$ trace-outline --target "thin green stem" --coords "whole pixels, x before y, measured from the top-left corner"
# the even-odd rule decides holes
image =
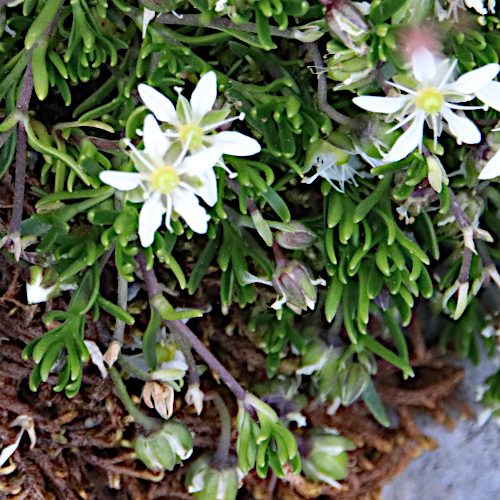
[[[192,26],[219,29],[232,29],[245,32],[258,33],[256,24],[252,23],[247,23],[239,25],[232,23],[230,19],[226,17],[217,18],[205,23],[201,22],[198,15],[192,14],[184,14],[180,17],[170,13],[162,14],[154,21],[162,24],[169,25]],[[294,34],[296,30],[292,29],[280,30],[279,28],[271,26],[270,29],[271,35],[278,37],[295,39]]]
[[[120,375],[115,367],[110,367],[109,372],[117,390],[118,396],[128,412],[138,424],[148,431],[151,431],[159,427],[159,421],[144,414],[138,409],[132,401],[128,393],[125,385]]]
[[[222,469],[226,468],[228,464],[231,441],[231,417],[227,407],[222,398],[217,392],[213,391],[209,396],[214,403],[218,411],[221,424],[221,430],[217,449],[214,455],[213,460],[216,466]]]

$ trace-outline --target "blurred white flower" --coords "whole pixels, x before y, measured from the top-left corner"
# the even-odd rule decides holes
[[[317,169],[315,174],[310,177],[303,177],[302,183],[310,184],[316,180],[318,176],[325,179],[338,191],[343,193],[345,188],[345,183],[353,183],[356,187],[355,175],[365,176],[366,174],[358,171],[362,166],[360,160],[354,155],[337,147],[333,146],[330,142],[322,140],[317,140],[309,149],[306,156],[304,168],[304,173],[306,173],[314,167]]]
[[[233,120],[245,118],[243,113],[236,117],[227,119],[228,110],[213,110],[217,95],[217,77],[214,71],[210,71],[201,77],[191,96],[190,102],[180,93],[176,108],[168,98],[152,87],[142,83],[138,87],[139,93],[144,103],[153,113],[158,120],[169,126],[164,133],[168,139],[180,140],[185,147],[192,151],[197,151],[205,148],[216,147],[224,154],[236,156],[249,156],[260,152],[261,148],[256,140],[238,132],[230,131],[225,131],[214,134],[210,133]]]
[[[458,61],[443,60],[439,61],[430,51],[423,47],[414,51],[412,56],[413,74],[417,84],[415,90],[392,82],[387,83],[408,94],[395,97],[361,96],[353,99],[354,103],[360,107],[372,112],[388,114],[387,122],[399,119],[401,121],[387,133],[409,124],[406,131],[400,136],[384,160],[392,162],[398,161],[406,157],[417,147],[422,148],[423,128],[425,121],[434,132],[434,141],[436,144],[443,127],[443,119],[447,122],[449,131],[460,143],[475,144],[481,141],[481,133],[474,123],[466,117],[455,114],[452,110],[482,109],[482,106],[465,106],[457,103],[470,101],[476,97],[481,98],[481,90],[490,83],[500,70],[500,65],[494,62],[460,76],[456,81],[450,81]],[[494,97],[489,95],[496,107],[500,107],[500,93]]]
[[[485,0],[453,0],[446,2],[447,9],[441,5],[442,0],[435,0],[435,12],[439,21],[443,21],[452,17],[456,21],[458,21],[458,9],[464,10],[467,8],[473,8],[479,14],[484,16],[488,14],[488,12],[495,13],[496,4],[496,0],[487,0],[487,7],[485,4]]]
[[[183,218],[192,230],[197,233],[206,233],[210,218],[196,197],[201,197],[208,205],[213,206],[217,200],[217,189],[216,176],[213,168],[222,153],[219,148],[210,147],[188,157],[186,145],[181,151],[178,143],[173,145],[165,136],[153,115],[147,115],[144,124],[144,150],[140,151],[129,141],[128,142],[137,172],[104,171],[100,173],[100,179],[115,188],[124,191],[131,191],[137,188],[141,188],[145,202],[140,212],[139,221],[139,237],[143,246],[148,247],[153,243],[155,231],[160,227],[164,213],[166,227],[171,231],[171,218],[174,211]]]
[[[54,291],[56,287],[55,283],[51,286],[47,287],[41,285],[44,277],[43,273],[43,269],[37,266],[30,266],[30,281],[26,283],[26,288],[27,298],[28,304],[35,304],[39,303],[46,302],[49,297]]]

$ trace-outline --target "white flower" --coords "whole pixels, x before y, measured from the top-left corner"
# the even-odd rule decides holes
[[[479,180],[485,180],[492,179],[496,177],[500,176],[500,150],[495,153],[495,154],[487,163],[479,175]]]
[[[163,122],[169,126],[165,132],[167,138],[180,140],[184,146],[193,151],[215,146],[224,154],[239,156],[249,156],[260,152],[261,148],[256,140],[238,132],[230,131],[225,131],[215,134],[210,134],[216,129],[238,118],[243,119],[245,115],[241,113],[238,117],[227,119],[228,110],[212,111],[217,95],[217,78],[215,72],[211,71],[201,77],[191,96],[190,102],[179,93],[177,107],[165,96],[150,86],[143,84],[138,85],[139,94],[144,103],[154,114],[158,121]]]
[[[160,227],[164,213],[167,228],[171,230],[170,223],[173,211],[181,216],[193,231],[199,233],[206,233],[210,218],[196,197],[201,197],[208,205],[213,206],[217,200],[217,190],[216,177],[213,168],[221,155],[220,149],[211,147],[186,157],[187,150],[186,146],[181,151],[166,138],[152,114],[148,115],[144,123],[144,151],[139,151],[128,141],[138,173],[114,171],[105,171],[100,173],[100,179],[115,188],[124,191],[130,191],[140,187],[143,192],[144,205],[141,209],[139,219],[139,237],[143,246],[148,247],[153,243],[155,231]]]
[[[389,114],[388,121],[398,118],[400,123],[388,131],[388,133],[410,123],[408,128],[398,139],[384,160],[392,162],[398,161],[409,155],[417,147],[422,147],[424,121],[433,130],[435,144],[442,130],[442,119],[447,120],[449,132],[461,143],[475,144],[481,141],[480,131],[468,117],[456,115],[452,110],[481,109],[481,107],[455,104],[472,100],[476,96],[480,99],[480,91],[492,81],[500,70],[500,65],[492,63],[462,75],[455,81],[449,82],[457,63],[456,59],[452,64],[449,60],[438,61],[426,48],[421,48],[413,52],[412,60],[414,76],[417,82],[417,88],[413,89],[391,82],[389,84],[408,93],[397,97],[360,96],[353,99],[354,103],[360,107],[372,112]],[[500,106],[500,97],[495,100]]]
[[[318,140],[310,147],[306,156],[304,172],[308,172],[311,168],[316,167],[317,171],[313,176],[303,178],[302,183],[310,184],[319,176],[325,179],[338,191],[343,193],[346,182],[353,183],[356,187],[355,174],[364,175],[358,171],[362,166],[359,159],[348,152],[334,146],[327,141]]]
[[[458,10],[460,9],[464,10],[467,8],[473,8],[478,13],[484,16],[488,14],[488,11],[495,14],[496,0],[488,0],[486,9],[485,0],[451,0],[446,2],[447,6],[446,10],[441,4],[441,0],[435,0],[435,12],[440,22],[453,17],[454,21],[458,21]]]
[[[26,282],[26,288],[27,298],[28,304],[34,304],[46,302],[48,298],[52,295],[56,287],[55,282],[52,286],[46,287],[42,286],[43,277],[43,269],[37,266],[30,266],[30,282]]]

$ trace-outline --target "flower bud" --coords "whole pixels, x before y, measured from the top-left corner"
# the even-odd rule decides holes
[[[193,449],[193,437],[186,427],[178,421],[174,420],[168,420],[160,430],[147,436],[140,436],[136,438],[134,446],[137,456],[151,471],[161,471],[166,470],[171,471],[177,464],[191,456]]]
[[[310,272],[304,264],[298,261],[291,261],[283,267],[278,266],[272,277],[272,284],[281,297],[271,306],[275,309],[280,309],[285,301],[288,306],[298,313],[305,311],[309,308],[314,310],[317,298],[316,284],[327,285],[323,279],[313,280]]]
[[[275,238],[279,245],[284,248],[294,250],[302,250],[308,248],[317,238],[316,234],[299,221],[292,221],[287,224],[290,226],[290,230],[282,230],[276,233]]]
[[[357,54],[366,52],[368,47],[365,43],[360,44],[368,31],[369,27],[362,13],[354,3],[348,0],[323,0],[322,3],[327,6],[326,15],[327,24],[331,32],[335,35],[348,47],[356,51]]]
[[[186,477],[186,485],[190,494],[197,498],[205,500],[235,500],[238,491],[240,482],[244,477],[242,472],[237,466],[221,469],[211,466],[209,456],[203,455],[190,466],[189,471]]]
[[[338,481],[344,479],[347,474],[346,468],[348,460],[348,456],[347,451],[356,449],[355,444],[343,437],[321,429],[315,429],[310,432],[308,436],[311,443],[311,450],[306,458],[303,459],[303,473],[310,479],[324,482],[335,488],[341,487]]]
[[[367,386],[370,380],[369,374],[366,368],[359,363],[355,362],[342,369],[336,374],[335,379],[336,390],[335,394],[341,398],[342,405],[347,406],[351,405],[361,394]]]

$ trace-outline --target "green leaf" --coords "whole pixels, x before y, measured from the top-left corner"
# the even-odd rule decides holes
[[[376,390],[371,378],[365,389],[361,395],[366,405],[375,418],[381,425],[385,427],[389,427],[390,423],[386,413],[384,407]]]

